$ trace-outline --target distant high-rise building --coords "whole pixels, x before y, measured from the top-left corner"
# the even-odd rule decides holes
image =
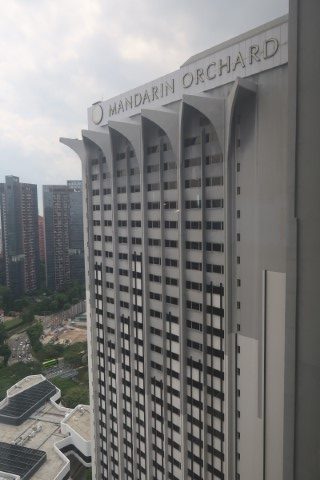
[[[12,176],[5,176],[5,183],[0,184],[0,199],[2,231],[3,252],[5,267],[5,282],[15,295],[19,295],[35,290],[39,284],[39,250],[38,227],[38,211],[37,186],[32,184],[20,183],[18,177]]]
[[[83,226],[82,213],[82,182],[73,180],[66,185],[47,185],[43,186],[43,195],[45,236],[46,278],[47,288],[54,290],[60,290],[67,286],[70,282],[76,280],[80,282],[84,282]]]
[[[69,194],[67,186],[59,185],[43,185],[43,200],[45,231],[45,246],[46,268],[46,283],[48,289],[55,290],[60,290],[66,287],[70,282],[69,236]]]
[[[39,253],[41,262],[44,262],[45,260],[45,248],[44,229],[44,217],[39,215],[38,218],[39,238]]]
[[[69,221],[69,244],[70,266],[70,277],[72,281],[77,281],[83,284],[85,280],[84,259],[83,226],[82,185],[82,180],[70,180],[66,182],[69,192],[69,202],[70,206]]]

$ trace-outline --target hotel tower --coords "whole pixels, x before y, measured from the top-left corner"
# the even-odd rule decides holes
[[[98,480],[205,480],[273,480],[282,478],[284,446],[286,258],[287,191],[288,65],[287,17],[283,17],[190,58],[176,71],[115,98],[92,105],[88,110],[88,129],[82,132],[82,139],[60,139],[81,158],[83,177],[91,399],[94,413],[93,477]]]

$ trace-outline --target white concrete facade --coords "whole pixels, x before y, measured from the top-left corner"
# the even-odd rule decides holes
[[[284,315],[286,272],[286,246],[284,226],[286,222],[287,32],[287,18],[281,18],[188,60],[179,70],[110,100],[94,104],[88,111],[88,130],[82,131],[82,140],[61,139],[81,157],[83,167],[88,318],[88,336],[91,354],[91,397],[94,414],[94,472],[96,480],[110,479],[239,480],[282,479],[284,360]],[[274,413],[278,401],[281,409]]]

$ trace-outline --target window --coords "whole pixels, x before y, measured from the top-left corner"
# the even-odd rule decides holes
[[[176,162],[174,161],[170,161],[168,162],[164,162],[163,167],[164,171],[175,169],[176,169]]]
[[[165,242],[165,247],[173,248],[177,248],[178,246],[178,242],[176,240],[172,240],[166,239]]]
[[[160,202],[148,202],[148,209],[160,209]]]
[[[201,187],[201,178],[196,178],[198,179],[189,179],[185,180],[185,188],[192,188]]]
[[[165,261],[165,265],[171,267],[178,267],[178,260],[174,259],[166,258]]]
[[[202,242],[187,241],[185,242],[186,246],[186,249],[198,250],[202,250]]]
[[[202,304],[188,300],[187,299],[186,304],[187,308],[190,309],[202,312]]]
[[[148,228],[160,228],[160,221],[158,220],[149,220],[148,223]]]
[[[162,258],[158,257],[149,256],[149,263],[152,264],[161,265],[161,259]]]
[[[165,228],[174,229],[178,228],[178,222],[176,221],[165,221]]]
[[[169,190],[176,189],[177,187],[177,181],[171,181],[169,182],[164,182],[164,190]]]
[[[174,305],[178,305],[179,303],[178,298],[170,296],[167,295],[166,298],[166,303]]]
[[[161,301],[162,299],[162,295],[158,293],[150,291],[149,294],[150,299],[155,299],[153,300]]]
[[[202,332],[203,330],[203,325],[197,322],[192,321],[188,320],[186,322],[188,328]]]
[[[160,189],[160,185],[157,181],[156,183],[152,183],[147,185],[147,190],[150,191],[156,191]]]
[[[131,210],[140,210],[141,208],[141,203],[139,202],[135,202],[137,203],[131,203]]]
[[[156,275],[152,274],[149,274],[149,280],[153,282],[160,283],[161,283],[161,276]]]
[[[223,177],[221,176],[216,176],[212,177],[207,177],[206,180],[206,186],[216,186],[223,185]]]
[[[118,194],[125,193],[126,193],[126,186],[120,186],[118,187],[117,188],[117,192]]]
[[[217,273],[222,274],[224,273],[224,266],[221,265],[207,264],[206,267],[207,272],[213,273]]]
[[[185,201],[185,208],[188,209],[201,208],[201,200],[199,199],[197,200],[189,200]]]
[[[223,160],[222,154],[216,154],[212,155],[206,156],[206,165],[216,164],[217,163],[221,163]]]
[[[186,269],[193,270],[203,271],[202,270],[202,263],[196,262],[186,261]]]
[[[186,229],[196,229],[200,230],[202,227],[202,222],[200,221],[186,221]]]
[[[168,201],[164,202],[164,208],[167,209],[176,209],[177,207],[177,202],[175,201]]]
[[[148,165],[147,168],[147,173],[156,172],[160,171],[159,170],[159,164],[151,164],[153,165]]]
[[[137,245],[141,245],[142,243],[142,239],[139,237],[132,237],[132,244]]]
[[[184,141],[184,146],[187,147],[198,144],[200,144],[200,136],[196,136],[194,137],[186,138]]]
[[[189,289],[200,291],[202,291],[202,284],[200,283],[187,280],[186,283],[186,288]]]
[[[161,241],[162,240],[158,239],[149,238],[148,241],[149,246],[161,246]]]
[[[224,244],[222,243],[217,243],[207,242],[206,245],[206,250],[208,251],[223,252],[224,250]]]
[[[119,203],[117,207],[119,211],[122,211],[127,210],[127,204],[125,203]]]
[[[135,193],[140,192],[140,185],[138,184],[134,185],[131,185],[130,189],[131,191],[131,193]]]
[[[184,164],[185,168],[199,166],[201,165],[201,157],[194,157],[196,158],[185,159]]]
[[[151,146],[147,147],[147,154],[150,154],[155,153],[159,151],[159,145],[153,145],[155,146]]]
[[[111,228],[112,224],[112,220],[105,220],[104,223],[105,226],[110,226]]]
[[[162,318],[162,314],[161,312],[156,310],[150,309],[149,312],[150,316],[157,318],[161,318],[160,319]]]
[[[136,228],[140,228],[141,226],[141,221],[139,220],[132,220],[131,223],[131,227]]]
[[[198,343],[199,342],[192,341],[188,339],[187,340],[187,346],[190,348],[196,349],[197,350],[202,351],[202,344]]]
[[[178,279],[170,277],[166,277],[166,284],[169,285],[178,286]]]
[[[118,222],[118,226],[121,227],[126,227],[127,225],[127,220],[119,220]]]
[[[126,244],[128,240],[127,237],[120,236],[119,235],[118,240],[121,245],[121,243],[124,244],[122,243]]]
[[[162,353],[162,348],[156,345],[152,344],[151,345],[151,350],[157,353],[161,353],[160,354]]]
[[[220,221],[208,221],[210,222],[206,222],[206,228],[209,230],[223,230],[224,228],[224,223]]]

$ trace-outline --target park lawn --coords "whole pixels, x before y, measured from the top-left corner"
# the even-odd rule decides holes
[[[22,317],[16,317],[10,320],[5,321],[4,324],[5,330],[9,332],[11,330],[19,326],[23,323],[23,320],[20,318]]]

